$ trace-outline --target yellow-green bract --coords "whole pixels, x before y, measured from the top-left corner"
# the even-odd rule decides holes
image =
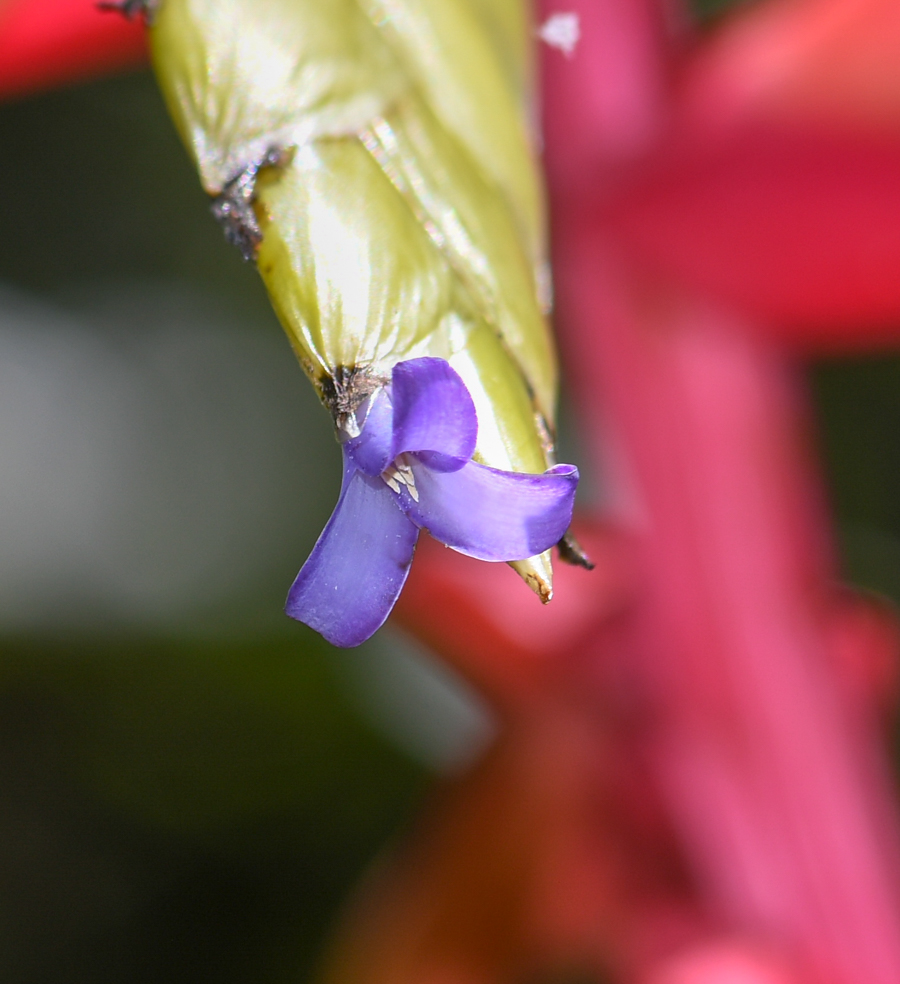
[[[279,161],[256,174],[253,207],[261,238],[256,255],[258,267],[301,364],[324,399],[334,392],[333,380],[359,367],[367,379],[386,380],[394,363],[426,355],[448,359],[474,397],[479,423],[476,459],[497,469],[539,473],[551,464],[557,365],[545,318],[548,288],[544,250],[543,203],[529,136],[530,26],[522,0],[161,0],[151,31],[154,63],[163,94],[209,194],[218,196],[233,178],[257,165],[274,148]],[[549,597],[551,578],[549,553],[514,565],[542,596]]]

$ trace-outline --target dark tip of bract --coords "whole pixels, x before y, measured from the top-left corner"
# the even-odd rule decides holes
[[[581,567],[587,570],[593,570],[595,566],[578,542],[571,530],[568,530],[557,544],[560,561],[568,564]]]

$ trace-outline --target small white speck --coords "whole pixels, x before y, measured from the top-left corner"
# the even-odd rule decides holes
[[[551,15],[541,26],[537,32],[538,37],[551,47],[555,48],[564,53],[566,57],[571,57],[580,39],[580,24],[578,14],[558,12]]]

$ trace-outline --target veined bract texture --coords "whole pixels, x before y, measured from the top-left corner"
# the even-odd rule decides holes
[[[256,264],[303,368],[346,437],[358,433],[354,412],[399,362],[426,356],[444,358],[462,377],[475,403],[479,428],[474,459],[496,469],[539,474],[554,463],[555,355],[545,316],[548,304],[543,203],[530,135],[531,33],[527,3],[509,0],[161,0],[154,11],[151,33],[154,64],[168,107],[231,237]],[[550,552],[513,564],[545,601],[551,591]]]

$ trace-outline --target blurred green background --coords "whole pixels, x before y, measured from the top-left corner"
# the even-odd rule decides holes
[[[389,631],[359,650],[339,653],[281,613],[284,595],[336,501],[341,465],[328,418],[300,371],[253,268],[223,241],[148,73],[136,73],[0,105],[0,665],[0,982],[294,982],[308,978],[337,907],[381,847],[401,830],[437,772],[454,767],[485,739],[491,724],[474,699]]]
[[[285,592],[333,506],[340,467],[328,420],[297,367],[255,274],[223,240],[146,72],[0,104],[0,752],[0,983],[300,981],[308,977],[338,904],[379,849],[400,831],[436,773],[463,762],[491,730],[477,703],[390,633],[351,653],[338,653],[280,613]],[[900,599],[900,358],[822,364],[812,374],[823,447],[847,573],[857,583]]]

